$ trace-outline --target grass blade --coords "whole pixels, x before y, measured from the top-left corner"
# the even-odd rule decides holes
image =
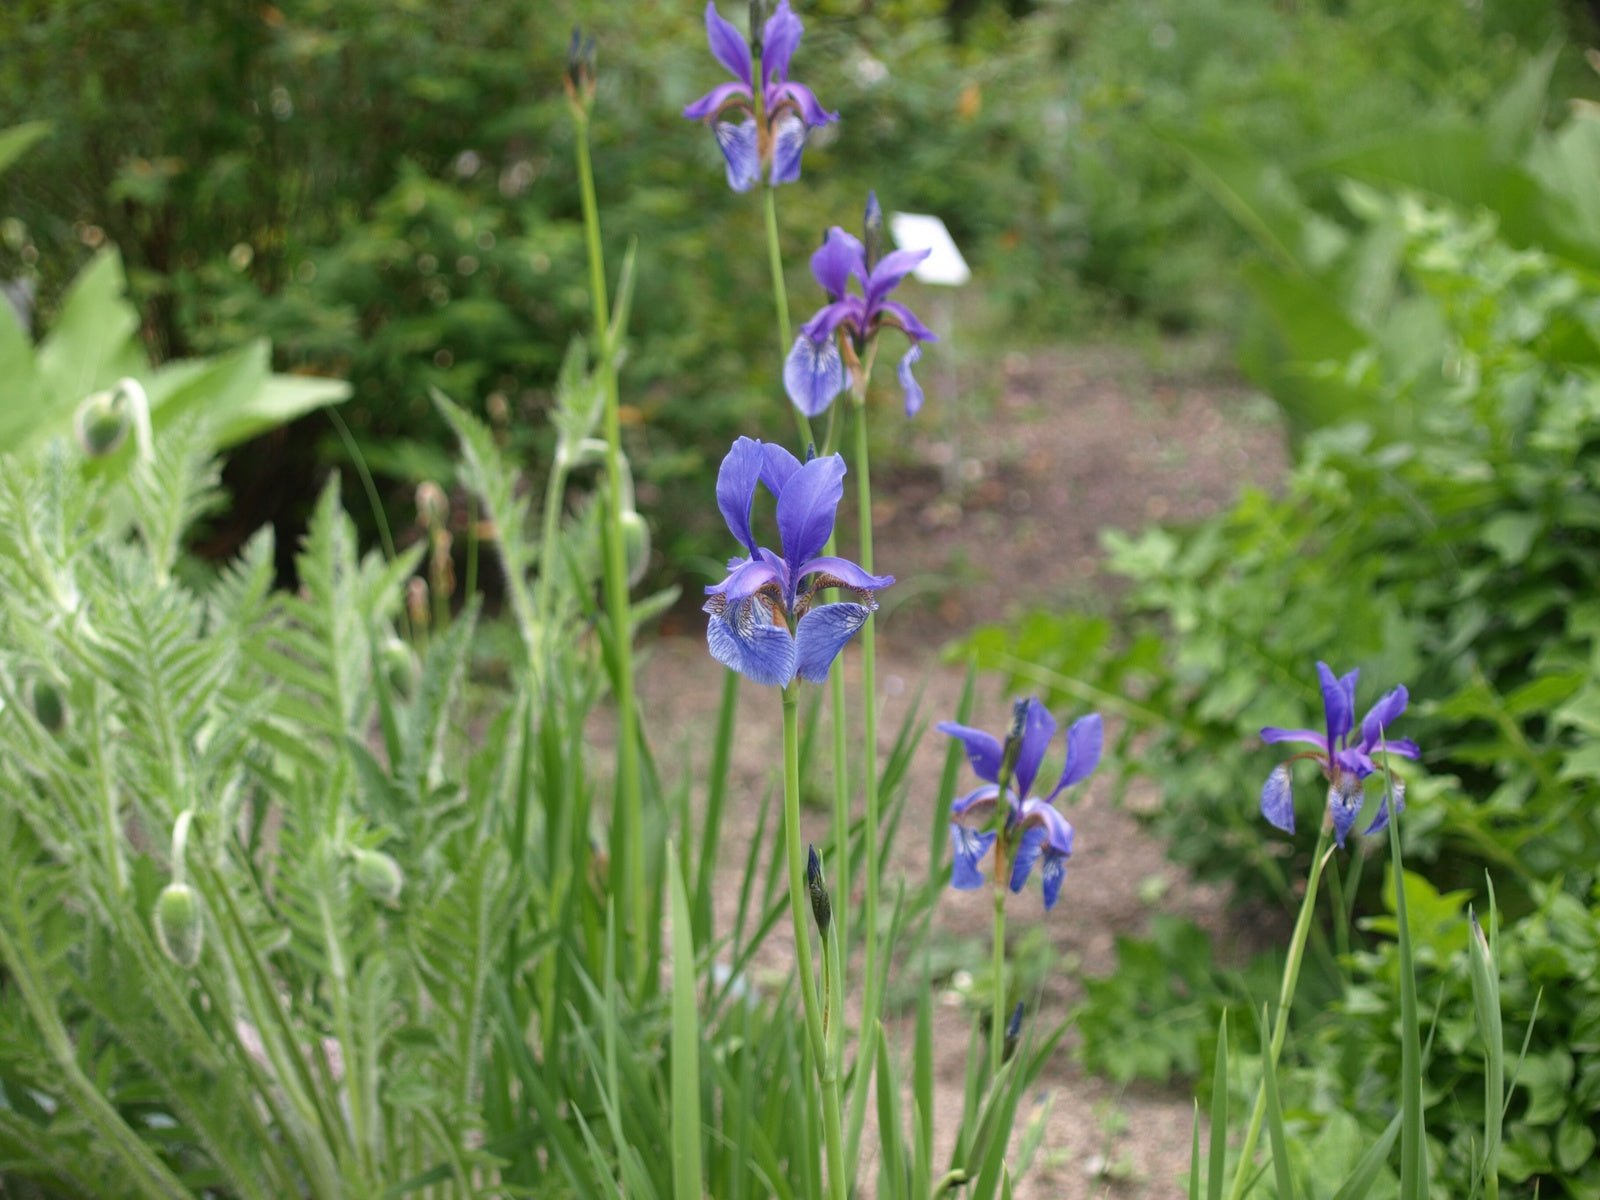
[[[1295,1194],[1288,1161],[1287,1140],[1277,1088],[1276,1070],[1272,1054],[1263,1055],[1263,1084],[1266,1106],[1266,1114],[1278,1200],[1294,1200]],[[1270,1037],[1266,1005],[1262,1006],[1258,1020],[1262,1045],[1268,1045]]]
[[[701,1197],[704,1193],[701,1157],[700,1032],[691,912],[681,872],[674,869],[671,875],[671,940],[672,946],[671,1059],[672,1134],[674,1194],[679,1197]],[[667,858],[671,863],[676,857],[669,851]]]
[[[1218,1040],[1214,1069],[1208,1156],[1207,1200],[1221,1200],[1223,1195],[1226,1160],[1229,1096],[1227,1015],[1225,1010],[1219,1023]],[[1240,1171],[1249,1164],[1240,1163]]]

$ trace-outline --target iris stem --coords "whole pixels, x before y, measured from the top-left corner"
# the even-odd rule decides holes
[[[766,237],[776,312],[779,344],[780,381],[782,377],[781,367],[788,355],[793,341],[776,212],[775,187],[763,187]],[[815,443],[809,420],[798,408],[790,405],[794,412],[800,439],[800,457],[804,460],[807,448]]]
[[[604,527],[603,589],[612,642],[614,692],[617,708],[617,791],[613,817],[613,863],[627,893],[626,911],[637,935],[632,940],[635,980],[642,989],[648,980],[650,947],[642,832],[643,815],[634,673],[631,650],[632,631],[622,519],[624,494],[616,354],[611,335],[598,210],[589,145],[587,114],[578,112],[576,145],[590,278],[596,358],[604,393],[603,427],[606,444],[606,506]]]
[[[820,1000],[810,941],[810,903],[805,871],[800,822],[798,683],[792,683],[782,690],[784,774],[784,822],[792,923],[795,938],[796,958],[808,1037],[817,1066],[824,1105],[824,1129],[829,1170],[830,1195],[836,1200],[846,1200],[848,1192],[843,1165],[843,1146],[838,1077],[824,1034]]]
[[[1327,861],[1332,857],[1329,822],[1324,818],[1319,832],[1305,893],[1293,933],[1283,974],[1271,1041],[1268,1051],[1270,1067],[1275,1072],[1286,1036],[1289,1015],[1307,940],[1313,920],[1320,879]],[[1266,1103],[1265,1076],[1258,1089],[1251,1117],[1241,1148],[1228,1200],[1239,1200],[1252,1176],[1251,1161],[1264,1119]]]
[[[997,1077],[1002,1066],[1005,1029],[1007,1021],[1005,985],[1005,898],[1006,890],[1000,853],[1002,839],[997,839],[995,874],[993,894],[994,922],[992,956],[993,990],[990,1037],[990,1074],[991,1082]]]

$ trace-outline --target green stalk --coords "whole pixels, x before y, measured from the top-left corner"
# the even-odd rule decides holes
[[[1400,813],[1389,795],[1389,835],[1395,896],[1400,978],[1402,1061],[1401,1077],[1402,1097],[1400,1200],[1424,1200],[1427,1194],[1424,1177],[1424,1139],[1420,1036],[1414,960],[1409,931],[1401,844],[1398,826]]]
[[[1282,979],[1266,1069],[1275,1070],[1286,1038],[1289,1015],[1307,940],[1313,920],[1319,884],[1325,865],[1332,855],[1329,823],[1325,818],[1320,828],[1306,890],[1293,933]],[[1238,1156],[1236,1171],[1228,1200],[1240,1200],[1253,1173],[1252,1159],[1266,1112],[1266,1087],[1264,1078],[1258,1090],[1250,1121]]]
[[[707,799],[702,831],[694,909],[694,932],[699,944],[710,944],[712,939],[711,916],[711,887],[717,853],[739,694],[740,676],[734,670],[725,669],[708,782]]]
[[[793,338],[788,306],[776,212],[775,188],[768,186],[763,188],[767,247],[778,326],[780,367],[787,357]],[[794,412],[801,444],[800,457],[804,460],[806,448],[815,442],[808,418],[797,408],[791,405]]]
[[[587,113],[575,107],[577,153],[593,309],[594,338],[604,393],[603,423],[606,446],[607,499],[604,528],[603,588],[614,657],[614,688],[618,714],[617,751],[617,796],[613,819],[613,873],[625,892],[627,914],[635,934],[632,943],[636,982],[642,989],[647,981],[650,947],[642,831],[643,811],[635,691],[625,549],[621,526],[623,495],[618,390],[615,351],[609,332],[608,306],[598,212],[588,138]]]
[[[849,945],[849,911],[848,896],[851,878],[849,846],[850,794],[848,751],[847,701],[842,669],[831,670],[829,679],[834,759],[834,795],[833,836],[836,879],[840,881],[833,899],[833,922],[842,945]]]
[[[862,699],[864,824],[863,843],[865,886],[865,949],[864,954],[865,990],[862,1029],[869,1032],[877,1026],[880,995],[878,960],[879,887],[879,809],[877,755],[875,660],[875,622],[869,618],[862,628]],[[855,406],[855,462],[859,532],[859,564],[869,574],[874,572],[870,470],[865,403]],[[870,1057],[857,1073],[870,1074]]]
[[[1001,857],[1001,840],[997,838],[993,899],[994,925],[992,955],[993,987],[990,1040],[990,1080],[997,1078],[1003,1062],[1004,1033],[1007,1020],[1005,1005],[1005,904],[1006,882],[1002,875]]]
[[[824,1130],[829,1171],[830,1194],[836,1200],[847,1200],[848,1190],[845,1176],[838,1078],[827,1045],[810,942],[810,900],[805,875],[800,822],[798,683],[783,688],[782,695],[784,764],[784,817],[791,914],[808,1039],[818,1071],[824,1106]]]

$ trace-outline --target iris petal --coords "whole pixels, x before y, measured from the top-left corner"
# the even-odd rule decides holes
[[[877,606],[842,602],[815,607],[801,618],[796,631],[797,653],[795,671],[801,678],[817,683],[825,682],[832,663],[848,642],[861,628]]]
[[[836,121],[840,118],[838,111],[830,112],[823,108],[810,88],[800,83],[787,81],[768,89],[766,95],[768,111],[773,111],[781,100],[791,100],[798,108],[808,127],[819,127]]]
[[[897,375],[903,391],[906,416],[913,416],[920,410],[924,401],[923,390],[912,373],[912,367],[921,357],[920,344],[913,342],[897,365]]]
[[[1099,764],[1103,745],[1103,721],[1099,714],[1091,713],[1073,723],[1067,734],[1067,756],[1060,779],[1048,799],[1052,799],[1063,790],[1089,777]]]
[[[813,253],[810,264],[813,275],[818,284],[835,300],[842,298],[846,291],[849,278],[853,273],[858,279],[866,278],[865,248],[859,240],[838,226],[833,226],[829,230],[821,247]]]
[[[788,480],[802,465],[799,459],[779,443],[762,442],[763,460],[759,475],[760,481],[775,498],[780,495]]]
[[[746,192],[758,181],[760,168],[757,125],[753,118],[739,123],[719,122],[714,124],[713,129],[726,162],[727,181],[731,189],[738,193]]]
[[[859,296],[847,295],[818,310],[801,328],[802,334],[815,342],[828,338],[842,325],[848,327],[852,333],[858,333],[866,324],[866,310]]]
[[[734,604],[718,604],[719,597],[714,597],[705,606],[711,617],[708,626],[708,646],[714,659],[757,683],[772,686],[787,686],[795,674],[796,651],[795,642],[788,629],[773,624],[766,603],[756,596]]]
[[[1025,831],[1014,851],[1009,886],[1010,890],[1015,893],[1020,893],[1046,844],[1047,836],[1046,831],[1040,827],[1034,827]]]
[[[1301,742],[1315,745],[1325,752],[1329,749],[1326,736],[1316,731],[1303,729],[1295,730],[1272,727],[1265,727],[1260,732],[1262,743],[1271,744],[1283,742]]]
[[[936,727],[938,731],[961,740],[970,765],[979,778],[994,784],[998,784],[998,776],[1003,754],[1003,744],[992,735],[984,731],[954,722],[941,722]]]
[[[734,443],[720,465],[716,483],[716,498],[719,509],[733,535],[754,555],[757,549],[750,522],[751,507],[765,460],[762,444],[750,438],[740,436]]]
[[[1341,775],[1330,788],[1328,796],[1328,806],[1338,846],[1343,849],[1346,837],[1357,818],[1364,801],[1364,795],[1361,780],[1349,775]]]
[[[776,77],[781,80],[787,80],[790,60],[802,37],[804,28],[799,18],[793,13],[788,0],[780,0],[778,7],[764,24],[762,46],[762,59],[763,81],[769,81]]]
[[[1334,745],[1353,727],[1353,705],[1346,690],[1344,680],[1337,678],[1327,664],[1319,661],[1317,667],[1324,703],[1328,745]]]
[[[933,342],[939,340],[932,330],[925,326],[908,307],[896,301],[882,300],[872,306],[872,311],[886,313],[893,318],[893,322],[915,341]]]
[[[931,254],[931,249],[916,250],[896,250],[884,256],[873,268],[864,285],[864,291],[869,306],[882,299]]]
[[[998,786],[992,783],[976,789],[952,801],[950,813],[957,817],[966,817],[975,812],[981,816],[989,810],[998,796]]]
[[[1287,765],[1280,764],[1268,776],[1261,791],[1260,810],[1264,818],[1275,827],[1292,835],[1295,829],[1295,818],[1290,771]]]
[[[1030,698],[1026,703],[1025,716],[1020,748],[1014,770],[1014,787],[1019,795],[1027,796],[1031,789],[1044,754],[1048,748],[1056,729],[1056,722],[1042,703],[1035,698]]]
[[[713,0],[708,0],[705,15],[708,40],[711,50],[720,63],[748,86],[752,84],[751,61],[748,44],[737,28],[719,14]]]
[[[1056,904],[1065,875],[1068,856],[1047,850],[1044,855],[1044,862],[1041,875],[1043,902],[1045,911],[1050,911]]]
[[[813,573],[820,573],[836,579],[846,587],[862,592],[873,591],[888,587],[895,582],[894,576],[888,575],[879,576],[870,574],[858,565],[844,558],[833,556],[820,556],[803,562],[796,570],[796,575],[802,578]]]
[[[772,125],[772,156],[770,172],[770,183],[775,186],[798,181],[801,175],[801,160],[806,141],[806,127],[801,118],[787,110],[776,118]]]
[[[1384,735],[1384,730],[1405,711],[1408,701],[1408,690],[1402,685],[1392,690],[1376,702],[1361,721],[1362,748],[1369,752],[1377,748]]]
[[[977,866],[997,838],[995,833],[972,830],[953,822],[950,826],[950,837],[953,855],[952,864],[952,886],[959,890],[973,890],[981,887],[985,881]]]
[[[1364,836],[1379,832],[1386,828],[1390,818],[1389,801],[1389,791],[1386,790],[1373,821],[1363,832]],[[1395,799],[1395,812],[1405,812],[1404,798],[1405,788],[1403,781],[1392,778],[1392,793]]]
[[[705,589],[708,596],[720,596],[726,605],[741,603],[769,583],[776,582],[781,589],[785,582],[781,559],[777,564],[760,558],[738,561],[732,564],[729,575],[717,584],[710,585]]]
[[[783,374],[786,393],[797,408],[808,417],[815,417],[824,411],[846,386],[845,370],[840,352],[831,335],[824,335],[820,341],[815,341],[802,330],[785,362]]]
[[[1042,828],[1045,832],[1048,845],[1059,854],[1070,854],[1073,846],[1074,830],[1070,822],[1051,805],[1036,798],[1030,798],[1020,806],[1020,819],[1026,828]]]
[[[846,467],[842,456],[833,454],[807,462],[786,481],[777,503],[777,521],[784,557],[789,563],[799,564],[817,555],[832,535],[836,510],[842,498]]]
[[[750,88],[738,82],[727,82],[718,85],[705,95],[685,107],[682,114],[686,118],[693,120],[703,120],[714,115],[722,109],[724,105],[736,98],[753,99]]]

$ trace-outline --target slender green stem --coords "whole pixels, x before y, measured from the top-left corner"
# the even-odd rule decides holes
[[[850,787],[848,753],[847,698],[842,670],[832,670],[829,678],[832,724],[834,768],[833,853],[835,861],[835,877],[840,881],[833,899],[833,922],[842,945],[849,945],[850,919],[848,897],[852,877],[850,865]]]
[[[1007,1022],[1005,980],[1005,886],[997,856],[993,895],[994,926],[992,953],[993,988],[990,1037],[990,1080],[998,1076],[1003,1061],[1004,1031]],[[1000,842],[997,838],[997,855]]]
[[[1271,1069],[1275,1070],[1286,1038],[1289,1015],[1308,936],[1312,925],[1319,884],[1325,865],[1332,855],[1329,824],[1325,819],[1319,832],[1304,897],[1292,936],[1281,983],[1276,1017],[1268,1053]],[[1258,1089],[1250,1121],[1241,1148],[1228,1200],[1239,1200],[1253,1175],[1252,1158],[1265,1116],[1266,1100],[1265,1080]]]
[[[782,690],[784,766],[784,818],[791,914],[808,1039],[816,1062],[824,1104],[824,1128],[829,1171],[830,1194],[837,1200],[846,1200],[848,1192],[843,1165],[843,1146],[838,1077],[827,1044],[810,941],[810,911],[800,827],[798,682]]]
[[[862,777],[864,802],[863,845],[865,888],[865,947],[864,952],[865,992],[861,1029],[870,1030],[876,1027],[880,997],[878,961],[879,887],[878,869],[879,803],[878,786],[875,663],[875,622],[869,619],[862,628],[862,710],[863,752]],[[859,563],[867,573],[874,572],[870,471],[865,404],[855,405],[855,463],[859,533]],[[870,1062],[859,1065],[858,1072],[870,1073]]]
[[[1414,957],[1409,928],[1399,824],[1400,814],[1391,794],[1385,798],[1389,805],[1389,837],[1395,895],[1400,986],[1402,1059],[1401,1073],[1402,1103],[1400,1200],[1425,1200],[1427,1193],[1425,1178],[1425,1138],[1420,1033]]]
[[[763,188],[767,247],[777,319],[780,365],[787,358],[793,338],[788,305],[776,212],[775,189],[769,186]],[[800,448],[802,459],[807,447],[815,442],[808,418],[799,409],[792,406],[794,412],[801,444]]]
[[[711,888],[713,869],[717,860],[717,852],[738,702],[740,677],[734,670],[725,670],[709,776],[699,859],[699,874],[696,884],[695,909],[695,933],[697,942],[708,945],[712,938],[711,915]]]
[[[589,268],[597,364],[604,389],[604,429],[607,477],[603,575],[605,606],[611,631],[614,674],[613,684],[617,710],[617,791],[613,819],[613,862],[626,894],[626,911],[635,935],[632,942],[636,984],[646,987],[650,953],[648,908],[643,847],[643,808],[632,648],[632,625],[628,599],[625,545],[621,526],[624,494],[616,355],[609,326],[608,305],[598,211],[588,139],[588,121],[580,114],[576,142]]]

